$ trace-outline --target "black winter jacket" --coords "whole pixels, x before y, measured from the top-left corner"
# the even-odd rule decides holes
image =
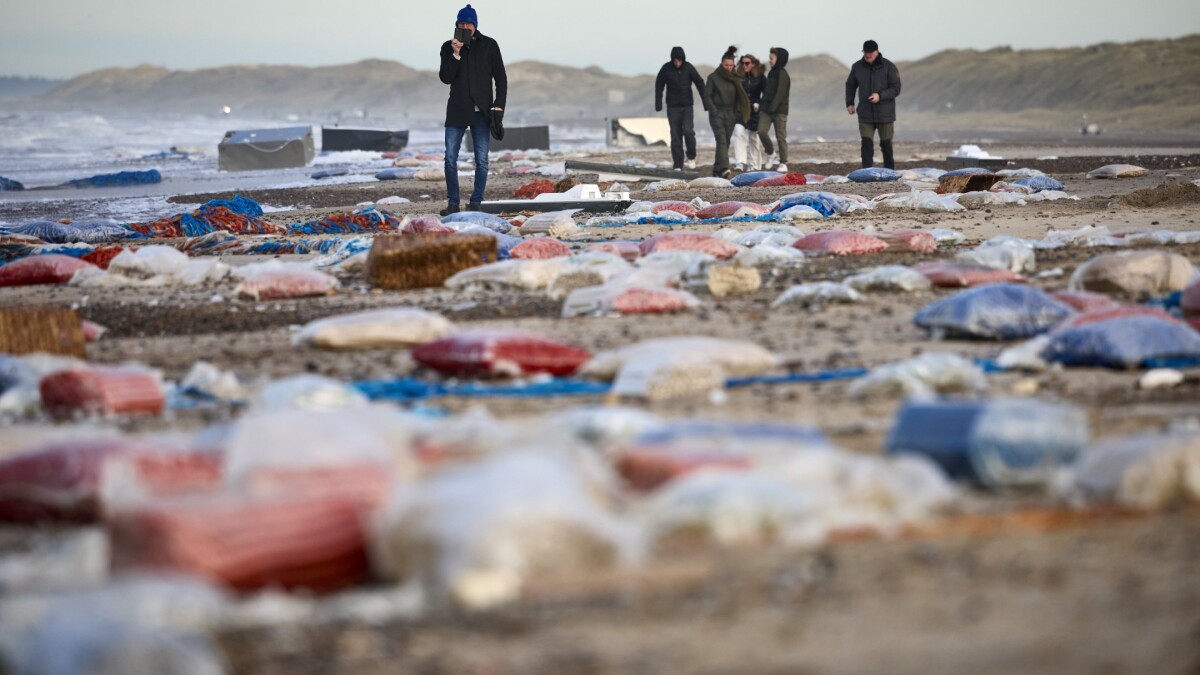
[[[761,111],[771,115],[785,115],[789,114],[790,90],[790,76],[785,69],[789,59],[789,52],[783,48],[774,48],[777,56],[776,64],[769,72],[761,106]]]
[[[742,84],[749,98],[752,108],[751,118],[745,127],[752,131],[757,131],[759,122],[759,111],[753,109],[755,104],[761,104],[762,99],[767,83],[767,79],[765,75],[765,68],[761,65],[744,76]]]
[[[704,109],[708,111],[709,103],[705,90],[704,81],[691,63],[684,60],[681,68],[676,68],[670,60],[661,67],[656,79],[655,90],[655,111],[661,111],[664,88],[666,92],[666,106],[671,107],[691,107],[694,103],[692,88],[693,84],[701,94],[701,98]],[[677,53],[681,60],[685,58],[682,49],[672,52],[674,58]]]
[[[450,86],[445,127],[465,127],[473,124],[475,108],[490,114],[492,107],[506,108],[507,88],[507,77],[500,49],[496,41],[476,31],[470,42],[461,49],[461,59],[455,59],[450,41],[446,41],[441,48],[441,64],[439,74],[441,81]],[[495,91],[493,97],[493,79],[495,84]]]
[[[897,67],[880,53],[872,64],[861,59],[853,64],[846,83],[846,107],[855,105],[855,95],[858,95],[857,113],[860,123],[879,124],[896,122],[896,105],[895,100],[901,90],[901,82]],[[874,92],[880,95],[879,103],[870,103],[869,98]]]

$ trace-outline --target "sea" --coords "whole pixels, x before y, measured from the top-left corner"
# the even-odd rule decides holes
[[[315,160],[307,167],[264,171],[222,172],[217,170],[217,146],[227,131],[302,126],[306,121],[298,119],[156,114],[104,115],[80,112],[0,111],[0,176],[21,182],[27,191],[0,191],[0,226],[26,222],[34,211],[44,217],[77,219],[88,217],[109,218],[122,222],[142,222],[187,211],[199,204],[168,203],[167,197],[241,190],[280,188],[374,181],[374,173],[393,165],[378,152],[321,152],[320,125],[314,125]],[[604,151],[604,128],[597,126],[553,127],[551,152]],[[63,186],[68,181],[101,174],[152,169],[160,171],[164,180],[158,184],[100,188]],[[441,127],[413,128],[383,120],[371,120],[369,124],[345,124],[357,128],[410,129],[408,151],[441,153],[444,148],[444,131]],[[319,180],[310,177],[316,170],[346,167],[348,174]],[[186,158],[163,155],[173,148],[189,151]]]

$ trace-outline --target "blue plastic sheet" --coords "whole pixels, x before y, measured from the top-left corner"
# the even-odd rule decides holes
[[[900,180],[903,174],[894,170],[881,167],[870,167],[858,169],[846,175],[848,179],[853,182],[863,183],[868,182],[888,182]]]
[[[1052,190],[1059,191],[1063,190],[1065,186],[1059,181],[1048,176],[1032,176],[1013,181],[1013,184],[1029,187],[1036,193],[1046,190]]]
[[[730,182],[736,187],[743,187],[750,186],[762,179],[776,177],[783,174],[775,171],[754,171],[740,174],[732,178]]]
[[[480,226],[502,234],[508,234],[514,227],[506,220],[496,215],[479,211],[461,211],[442,218],[442,223],[462,223]]]
[[[1183,324],[1155,317],[1143,316],[1129,316],[1098,322],[1053,333],[1050,342],[1041,355],[1044,359],[1069,365],[1100,366],[1113,368],[1160,367],[1188,367],[1200,364],[1200,334]]]
[[[346,168],[332,168],[328,169],[318,170],[309,176],[314,179],[322,179],[331,177],[347,175],[350,171]]]
[[[0,191],[20,191],[25,189],[24,185],[18,181],[0,176]]]
[[[159,183],[163,180],[160,173],[156,168],[143,171],[125,171],[109,174],[101,174],[85,178],[68,181],[65,185],[73,185],[77,187],[109,187]]]
[[[802,205],[808,206],[819,212],[824,217],[829,217],[840,212],[839,199],[833,193],[825,192],[802,192],[782,197],[777,212],[781,212],[795,206]]]
[[[914,317],[914,324],[926,329],[945,332],[948,336],[1006,340],[1029,338],[1047,331],[1071,315],[1074,310],[1038,289],[1019,284],[1007,283],[995,283],[978,286],[934,302],[919,310]]]
[[[75,226],[47,220],[35,220],[20,224],[10,229],[13,234],[17,234],[36,237],[48,243],[63,243],[77,240],[80,231]]]
[[[412,167],[398,167],[382,170],[375,174],[375,178],[380,181],[404,179],[409,179],[414,177],[419,169]]]

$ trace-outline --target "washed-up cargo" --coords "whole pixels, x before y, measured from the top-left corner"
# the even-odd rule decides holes
[[[310,322],[293,338],[296,343],[331,349],[361,349],[406,348],[445,337],[455,330],[453,324],[440,314],[416,308],[399,307],[375,310],[369,310],[335,316]]]
[[[929,304],[915,314],[914,322],[917,326],[953,337],[1008,340],[1027,338],[1046,332],[1072,315],[1073,310],[1038,289],[1011,283],[997,283],[975,287]]]
[[[335,291],[339,285],[338,280],[330,275],[314,269],[293,269],[269,271],[243,281],[236,287],[236,294],[257,300],[288,299],[326,295]]]
[[[647,340],[597,354],[581,368],[580,375],[601,379],[613,379],[628,364],[641,361],[661,362],[679,360],[689,363],[710,363],[720,368],[727,377],[751,377],[763,374],[777,366],[777,359],[770,351],[750,341],[696,336],[688,336]]]
[[[900,265],[888,265],[870,269],[858,274],[848,277],[843,280],[844,285],[860,292],[875,291],[901,291],[905,292],[928,289],[933,285],[926,276],[911,268]]]
[[[996,282],[1025,282],[1025,277],[1005,269],[997,269],[970,263],[946,261],[934,261],[917,264],[912,268],[928,277],[936,287],[967,287]]]
[[[827,304],[853,303],[861,301],[863,297],[861,293],[848,285],[827,281],[822,281],[794,285],[789,288],[779,295],[771,304],[772,308],[795,306],[810,308],[818,308]]]
[[[739,174],[730,179],[733,186],[738,187],[744,187],[751,186],[760,180],[777,177],[781,175],[779,172],[771,171],[753,171]]]
[[[1182,255],[1161,251],[1129,251],[1096,257],[1079,267],[1072,276],[1068,286],[1072,290],[1082,290],[1139,297],[1151,297],[1163,295],[1185,288],[1191,280],[1196,271],[1190,261]]]
[[[862,183],[869,182],[888,182],[900,180],[903,174],[895,170],[879,167],[868,167],[853,171],[846,176],[850,181]]]
[[[0,287],[49,284],[60,284],[69,282],[78,270],[95,267],[91,263],[69,256],[58,254],[41,254],[25,257],[0,266]]]
[[[931,253],[937,251],[937,243],[933,236],[927,232],[914,230],[897,230],[889,232],[874,233],[875,237],[886,243],[888,251],[908,251],[926,253]]]
[[[793,243],[793,247],[802,251],[838,255],[862,255],[880,252],[888,249],[888,244],[876,237],[858,232],[842,231],[817,232],[806,236]]]
[[[1055,332],[1050,337],[1050,341],[1042,355],[1044,359],[1069,365],[1090,366],[1102,366],[1119,369],[1127,368],[1171,366],[1177,365],[1188,366],[1200,364],[1200,334],[1185,324],[1148,316],[1131,316],[1092,323]]]
[[[1078,312],[1088,312],[1096,310],[1118,309],[1119,304],[1106,295],[1085,291],[1056,291],[1049,293],[1051,297],[1073,308]]]
[[[1150,172],[1143,167],[1127,164],[1109,164],[1092,171],[1087,174],[1087,178],[1092,179],[1111,179],[1137,177],[1146,175]]]
[[[157,373],[141,368],[118,366],[89,366],[72,368],[49,374],[41,380],[39,387],[43,408],[55,417],[71,417],[78,414],[126,415],[141,414],[159,415],[164,408],[165,396],[162,381]]]
[[[681,251],[691,251],[708,254],[720,259],[728,258],[736,254],[739,250],[737,246],[709,235],[694,233],[669,233],[650,237],[642,241],[639,248],[643,256],[658,252]]]
[[[1103,441],[1081,453],[1069,470],[1063,485],[1059,489],[1060,495],[1070,499],[1113,501],[1127,507],[1151,510],[1200,502],[1200,433],[1180,431],[1165,433],[1147,433]]]
[[[538,238],[527,239],[513,247],[510,252],[511,259],[519,259],[540,260],[571,256],[571,250],[569,246],[560,240],[548,237],[536,237]]]
[[[777,175],[763,178],[752,184],[752,187],[799,186],[808,184],[808,180],[804,174],[787,173],[789,174]]]
[[[611,253],[619,256],[628,261],[635,261],[641,254],[640,248],[636,242],[628,241],[609,241],[590,244],[585,249],[586,252],[598,252]]]
[[[740,211],[761,215],[770,211],[767,207],[758,203],[742,201],[728,201],[716,203],[695,212],[695,218],[704,220],[716,218],[727,218],[732,217]]]
[[[435,216],[421,216],[407,221],[400,231],[405,234],[453,233],[454,229],[447,227]]]
[[[544,373],[555,375],[569,375],[591,358],[591,354],[585,350],[535,334],[521,331],[483,329],[466,332],[417,346],[412,351],[413,359],[423,366],[448,375],[470,375],[519,376],[527,374]]]
[[[622,282],[577,289],[569,294],[564,302],[562,313],[564,318],[579,316],[603,316],[611,313],[628,314],[655,314],[688,311],[699,307],[700,301],[692,294],[685,291],[662,287],[645,287]]]
[[[649,212],[656,214],[665,211],[669,211],[683,215],[689,218],[695,218],[697,215],[697,208],[687,202],[674,200],[676,201],[665,201],[655,203]]]

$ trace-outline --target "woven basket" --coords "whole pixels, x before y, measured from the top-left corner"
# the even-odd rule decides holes
[[[81,319],[75,310],[66,308],[38,307],[0,309],[0,353],[21,354],[40,352],[84,358],[85,354],[85,342]]]
[[[499,260],[496,239],[486,235],[439,234],[421,234],[385,235],[376,238],[368,255],[368,279],[373,286],[394,290],[442,286],[446,279],[459,271]]]
[[[943,176],[939,181],[939,186],[942,192],[947,194],[954,193],[963,193],[989,190],[995,183],[1000,182],[1003,178],[994,174],[971,174],[967,175]]]

